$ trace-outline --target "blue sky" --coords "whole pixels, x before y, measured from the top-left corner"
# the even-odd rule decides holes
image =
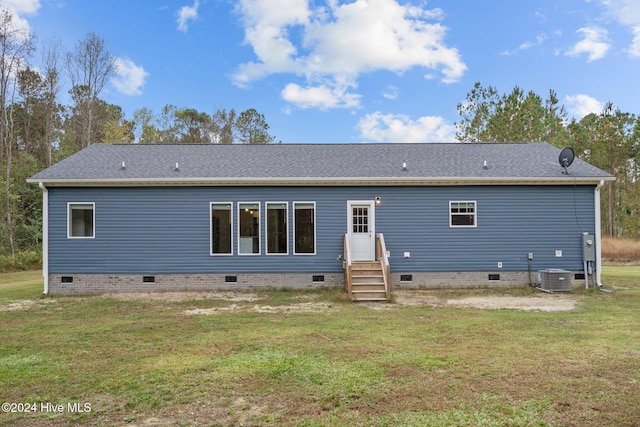
[[[455,122],[460,119],[456,108],[477,81],[497,88],[503,94],[517,86],[545,97],[553,88],[572,117],[579,118],[590,112],[599,112],[607,101],[627,112],[640,114],[640,0],[555,0],[519,1],[425,0],[106,0],[0,0],[0,5],[12,9],[19,24],[31,29],[42,43],[55,37],[67,51],[91,31],[101,36],[118,64],[118,74],[100,97],[123,108],[128,119],[142,106],[159,113],[166,103],[211,113],[218,109],[255,109],[264,114],[277,141],[288,143],[373,142],[444,142],[455,140]]]

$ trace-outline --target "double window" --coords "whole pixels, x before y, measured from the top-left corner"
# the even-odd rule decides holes
[[[234,216],[234,202],[211,202],[211,255],[232,255],[236,253],[240,255],[260,255],[262,251],[262,224],[264,220],[264,237],[266,241],[264,248],[266,255],[289,255],[289,230],[292,229],[294,250],[294,255],[314,255],[316,250],[315,209],[315,202],[293,202],[293,223],[290,229],[289,202],[264,202],[265,213],[261,214],[261,202],[239,202],[235,204],[236,212]]]
[[[450,211],[450,227],[477,227],[476,214],[476,201],[449,201]]]

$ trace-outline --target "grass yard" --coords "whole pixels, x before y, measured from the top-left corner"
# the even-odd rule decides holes
[[[0,402],[15,403],[0,412],[0,425],[20,426],[109,425],[151,426],[286,425],[315,426],[639,426],[640,418],[640,266],[606,266],[603,282],[616,290],[612,293],[579,290],[570,295],[548,295],[528,288],[511,290],[431,291],[442,301],[464,295],[569,298],[576,301],[575,310],[559,312],[475,309],[452,306],[400,305],[371,306],[347,302],[342,289],[305,292],[278,291],[253,294],[168,294],[146,296],[41,297],[40,272],[0,274]]]

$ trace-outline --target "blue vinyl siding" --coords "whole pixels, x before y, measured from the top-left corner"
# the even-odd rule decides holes
[[[527,271],[527,253],[534,252],[533,270],[548,268],[582,269],[580,236],[582,232],[594,233],[594,186],[448,186],[444,187],[182,187],[49,188],[49,252],[50,274],[109,273],[195,273],[342,272],[343,235],[347,230],[347,200],[372,200],[378,195],[383,202],[376,208],[376,233],[384,233],[393,271],[497,271],[497,262],[503,262],[503,271]],[[269,201],[288,201],[289,254],[278,256],[265,255],[265,203]],[[260,202],[261,228],[261,256],[239,256],[237,244],[237,202]],[[233,256],[210,256],[210,202],[231,202],[233,207]],[[293,202],[316,202],[316,255],[293,255]],[[68,202],[95,202],[95,239],[67,239],[67,206]],[[453,228],[449,226],[449,201],[476,201],[477,228]],[[555,257],[556,250],[562,250],[563,257]],[[409,260],[403,257],[404,252],[411,252]]]
[[[407,209],[402,221],[397,221],[382,208],[376,210],[376,221],[377,231],[384,232],[388,250],[392,253],[391,262],[393,271],[498,271],[498,262],[502,262],[504,271],[527,271],[527,253],[534,253],[533,269],[556,268],[578,270],[582,269],[581,252],[581,232],[594,233],[595,216],[593,191],[594,187],[551,187],[444,187],[430,188],[426,192],[416,188],[413,195],[390,194],[383,203],[397,204],[402,196],[414,202],[414,206]],[[449,226],[449,200],[476,200],[476,228],[453,228]],[[404,259],[402,254],[407,251],[412,255],[409,259]],[[562,257],[556,257],[556,250],[562,250]]]

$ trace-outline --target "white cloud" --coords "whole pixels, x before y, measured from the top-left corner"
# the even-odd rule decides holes
[[[188,30],[188,22],[197,19],[198,15],[199,1],[195,0],[193,6],[184,6],[179,9],[178,14],[178,30],[185,32]]]
[[[634,37],[628,51],[630,56],[635,57],[640,57],[640,25],[638,26],[633,28]]]
[[[2,0],[0,3],[2,7],[8,8],[20,14],[25,13],[35,13],[41,7],[40,0]]]
[[[399,95],[399,88],[393,85],[389,85],[386,89],[382,94],[383,97],[387,99],[393,100],[397,99]]]
[[[401,5],[394,0],[359,0],[352,3],[334,7],[332,20],[314,20],[306,30],[305,42],[314,48],[307,64],[311,70],[323,73],[337,73],[356,76],[360,73],[377,70],[388,70],[396,72],[402,72],[415,66],[441,70],[445,82],[457,81],[466,69],[456,49],[448,48],[443,44],[446,28],[438,23],[428,23],[426,19],[430,19],[441,14],[427,11],[417,6]]]
[[[258,61],[241,64],[233,76],[234,84],[243,87],[272,73],[291,72],[295,73],[304,71],[300,63],[293,58],[297,53],[297,49],[289,38],[288,28],[298,26],[305,26],[308,22],[309,11],[307,7],[307,0],[241,0],[236,9],[241,14],[245,32],[245,42],[252,46]]]
[[[334,108],[356,108],[360,106],[360,95],[347,92],[347,88],[328,87],[324,85],[303,88],[296,84],[290,82],[283,90],[281,94],[284,100],[304,109],[309,108],[317,108],[321,110],[326,110]]]
[[[126,95],[140,95],[142,92],[142,88],[149,73],[145,71],[143,67],[137,65],[129,59],[116,58],[117,76],[112,79],[112,83],[118,91]]]
[[[22,15],[35,14],[41,6],[40,0],[0,0],[0,7],[4,9],[8,9],[11,13],[13,17],[13,24],[16,29],[31,31],[29,23]]]
[[[608,36],[607,30],[603,28],[594,26],[581,28],[576,32],[583,35],[584,38],[573,46],[570,50],[566,52],[566,55],[571,56],[578,56],[582,54],[587,54],[588,56],[587,62],[590,62],[601,59],[605,56],[611,46],[607,40]]]
[[[500,52],[500,55],[507,56],[514,55],[520,51],[529,49],[533,47],[542,45],[549,37],[544,33],[540,33],[542,34],[537,35],[535,41],[526,41],[520,44],[517,49],[511,50],[507,50]]]
[[[538,9],[534,14],[535,17],[540,19],[541,21],[545,21],[545,22],[549,21],[549,18],[543,13],[541,9]]]
[[[520,50],[525,50],[530,48],[533,47],[541,45],[547,38],[546,34],[541,34],[536,37],[536,41],[535,42],[529,41],[522,43],[519,47]]]
[[[630,56],[635,57],[640,57],[640,3],[636,0],[601,0],[603,5],[607,8],[607,15],[614,19],[622,25],[628,27],[634,36],[627,51]]]
[[[591,113],[600,113],[603,109],[603,105],[601,102],[594,98],[584,94],[579,94],[575,95],[569,95],[565,97],[565,102],[567,105],[567,111],[578,120]]]
[[[323,88],[326,98],[331,93],[341,92],[344,81],[356,82],[360,74],[382,70],[401,73],[415,67],[438,71],[443,82],[448,83],[458,81],[467,69],[457,49],[445,46],[446,27],[432,20],[443,18],[440,9],[429,10],[416,6],[402,5],[396,0],[358,0],[342,4],[335,0],[327,0],[326,5],[310,9],[308,0],[241,0],[237,8],[242,17],[245,34],[245,42],[252,47],[257,59],[240,65],[233,76],[234,83],[239,86],[247,86],[252,82],[275,73],[290,73],[305,77],[308,89]],[[308,107],[307,98],[317,94],[315,90],[308,92],[304,97],[300,86],[292,83],[283,90],[283,95],[288,93],[290,102],[295,102],[294,92],[304,100],[303,105]],[[342,107],[346,102],[336,102],[335,106]],[[317,104],[327,106],[333,102]]]
[[[361,118],[357,126],[360,132],[360,137],[366,140],[377,142],[415,143],[436,142],[457,142],[455,138],[455,126],[448,123],[441,117],[433,116],[424,116],[414,120],[405,115],[395,114],[383,114],[380,112],[370,113]]]
[[[601,0],[602,4],[607,8],[607,13],[623,25],[628,26],[633,26],[640,25],[640,3],[636,0]]]

